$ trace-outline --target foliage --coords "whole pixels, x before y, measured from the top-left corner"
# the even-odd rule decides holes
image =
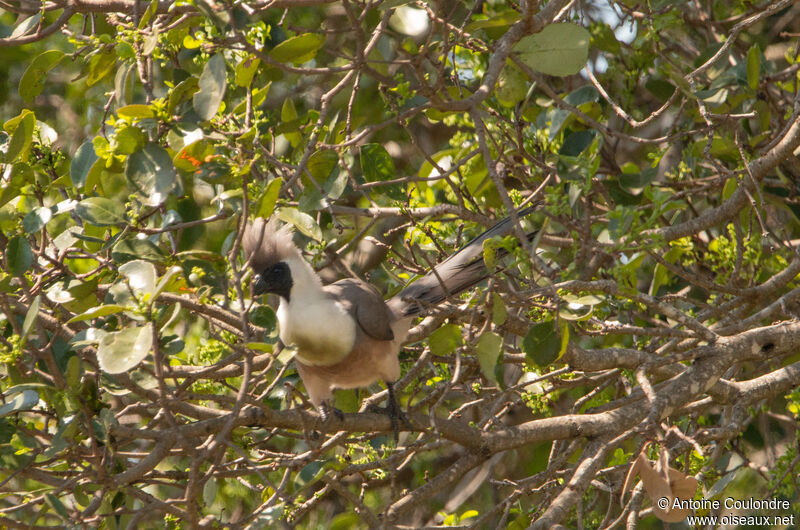
[[[631,463],[656,488],[669,488],[650,458],[710,499],[730,495],[785,498],[798,507],[797,413],[800,204],[797,199],[800,136],[796,10],[792,2],[709,1],[516,2],[138,1],[12,1],[0,8],[0,391],[0,524],[13,528],[67,527],[78,523],[104,528],[267,527],[335,528],[439,525],[482,528],[610,527],[621,522],[655,524],[650,498],[637,489]],[[278,343],[273,300],[252,298],[240,243],[245,220],[274,215],[294,226],[305,256],[326,281],[359,274],[390,296],[498,219],[531,202],[541,206],[516,224],[514,235],[483,245],[490,281],[428,312],[401,353],[403,376],[395,388],[411,420],[395,446],[389,419],[368,410],[383,399],[379,386],[335,395],[346,419],[327,424],[309,407],[289,350]],[[620,505],[626,474],[633,490]],[[539,228],[533,240],[518,237]]]

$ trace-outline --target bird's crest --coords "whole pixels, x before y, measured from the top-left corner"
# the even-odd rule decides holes
[[[257,218],[246,226],[242,242],[246,258],[251,267],[256,271],[262,271],[281,261],[298,255],[299,251],[292,241],[293,230],[290,225],[280,225],[276,216],[267,221],[263,218]]]

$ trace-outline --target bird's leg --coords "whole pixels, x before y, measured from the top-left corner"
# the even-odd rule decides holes
[[[412,427],[407,417],[401,409],[395,395],[393,383],[386,382],[388,397],[386,407],[380,407],[374,404],[367,407],[367,410],[374,413],[385,414],[389,417],[393,430],[395,443],[397,444],[399,439],[400,424],[408,428]]]
[[[394,393],[393,383],[387,382],[386,383],[388,395],[387,405],[385,410],[392,424],[394,435],[395,444],[397,444],[399,439],[399,431],[400,423],[407,427],[411,427],[410,423],[408,419],[401,409]]]
[[[326,422],[331,418],[331,415],[335,416],[340,421],[344,420],[344,415],[342,411],[332,406],[329,400],[326,399],[321,402],[319,409],[320,415],[323,421]]]

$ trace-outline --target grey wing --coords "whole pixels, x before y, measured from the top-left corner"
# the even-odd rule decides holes
[[[391,314],[385,302],[377,291],[365,282],[355,279],[343,279],[324,287],[325,291],[339,301],[356,320],[364,333],[376,340],[389,341],[395,339],[391,326]]]

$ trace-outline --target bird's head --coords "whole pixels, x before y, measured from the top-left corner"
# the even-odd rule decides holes
[[[286,225],[280,226],[276,218],[272,218],[268,221],[262,218],[257,218],[253,223],[249,223],[245,230],[243,241],[243,246],[248,263],[253,270],[253,279],[252,286],[254,295],[260,295],[268,293],[275,293],[289,301],[293,281],[289,260],[299,259],[299,251],[292,241],[292,232],[290,227]]]

